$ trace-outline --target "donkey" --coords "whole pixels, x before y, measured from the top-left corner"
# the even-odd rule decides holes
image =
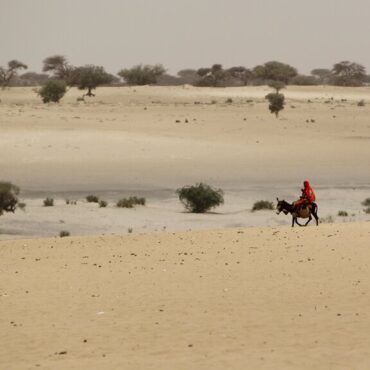
[[[294,204],[289,203],[284,200],[279,200],[277,197],[277,214],[280,214],[282,211],[286,216],[289,212],[292,216],[292,226],[293,228],[295,223],[300,226],[307,226],[310,221],[312,220],[312,216],[315,218],[317,227],[319,224],[319,218],[317,213],[318,207],[316,203],[312,203],[306,206],[300,207],[297,210]],[[303,225],[298,222],[297,218],[308,218],[308,221]]]

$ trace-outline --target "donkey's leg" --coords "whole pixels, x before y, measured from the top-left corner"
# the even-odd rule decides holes
[[[311,213],[307,222],[306,222],[304,226],[307,226],[312,219]]]
[[[298,226],[299,225],[301,227],[306,226],[299,223],[297,217],[295,220]]]
[[[312,214],[314,217],[316,221],[316,226],[320,225],[319,224],[319,218],[317,213],[318,209],[317,205],[315,203],[315,205],[312,210]]]
[[[294,223],[296,222],[296,219],[293,215],[292,218],[292,227],[294,227]]]

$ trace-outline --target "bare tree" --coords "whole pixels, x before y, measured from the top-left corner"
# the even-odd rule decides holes
[[[2,88],[3,89],[4,89],[9,86],[12,80],[16,77],[19,70],[29,68],[25,64],[17,60],[12,60],[8,62],[8,64],[7,68],[1,67],[0,68],[0,84]]]

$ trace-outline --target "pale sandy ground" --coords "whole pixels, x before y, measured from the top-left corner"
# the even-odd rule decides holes
[[[303,229],[284,227],[233,229],[179,233],[44,239],[0,242],[0,368],[8,370],[39,369],[160,369],[177,370],[272,369],[365,370],[370,368],[370,296],[369,259],[370,222],[324,225]]]
[[[35,238],[28,240],[2,240],[0,244],[0,369],[165,369],[172,370],[205,369],[368,369],[370,365],[370,342],[369,215],[364,214],[361,201],[370,196],[370,89],[344,89],[323,87],[286,89],[287,107],[278,120],[269,113],[263,97],[270,90],[265,87],[225,89],[171,88],[143,87],[139,88],[103,88],[86,104],[75,102],[80,93],[72,89],[60,105],[43,105],[30,89],[14,89],[0,93],[0,178],[21,185],[26,211],[0,217],[0,239]],[[291,229],[289,217],[268,212],[252,213],[250,209],[255,200],[282,197],[292,201],[298,194],[301,182],[308,177],[315,186],[322,218],[346,209],[350,217],[336,220],[350,222]],[[177,187],[202,180],[224,189],[226,204],[209,215],[193,215],[184,212],[174,193]],[[146,196],[149,205],[132,210],[116,209],[113,204],[118,198],[132,194]],[[105,210],[83,200],[88,193],[95,193],[110,203]],[[40,236],[54,236],[66,229],[74,235],[118,234],[67,238],[35,239]],[[56,207],[44,208],[41,201],[48,195],[56,199]],[[76,206],[66,206],[66,198],[79,200]],[[356,106],[361,98],[368,104],[364,107]],[[244,228],[251,225],[270,226],[263,228]],[[224,103],[229,96],[233,98],[233,104]]]
[[[358,221],[370,219],[362,211],[361,201],[370,196],[369,166],[370,162],[370,88],[290,87],[284,91],[288,102],[279,120],[269,113],[264,96],[271,90],[266,87],[213,89],[184,87],[97,88],[96,98],[88,99],[86,104],[75,101],[82,92],[71,89],[59,105],[44,105],[31,88],[14,88],[8,91],[0,91],[0,179],[13,181],[22,188],[21,198],[27,203],[26,212],[2,216],[0,221],[0,239],[22,237],[55,236],[64,228],[76,235],[103,233],[121,233],[132,227],[134,231],[181,230],[289,223],[289,219],[269,213],[254,214],[249,211],[256,200],[265,199],[274,201],[277,196],[293,201],[299,194],[302,181],[308,177],[316,189],[321,217],[336,216],[339,210],[347,210],[351,216],[345,220]],[[225,190],[226,206],[217,209],[215,214],[197,216],[185,214],[175,195],[176,188],[203,180]],[[144,195],[148,202],[147,208],[127,211],[114,209],[114,202],[126,195]],[[90,193],[95,193],[110,202],[110,206],[104,210],[88,205],[82,201]],[[47,195],[56,198],[57,207],[44,209],[41,202]],[[66,198],[79,200],[77,207],[68,207],[63,204]],[[365,99],[366,107],[357,107],[357,101]],[[225,103],[230,96],[233,100],[232,104]]]

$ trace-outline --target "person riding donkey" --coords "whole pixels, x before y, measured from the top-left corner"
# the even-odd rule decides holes
[[[315,193],[310,184],[309,181],[305,180],[303,184],[304,184],[304,188],[302,190],[301,188],[302,194],[299,200],[295,201],[293,204],[296,210],[302,209],[310,206],[315,202],[316,198],[316,197]]]

